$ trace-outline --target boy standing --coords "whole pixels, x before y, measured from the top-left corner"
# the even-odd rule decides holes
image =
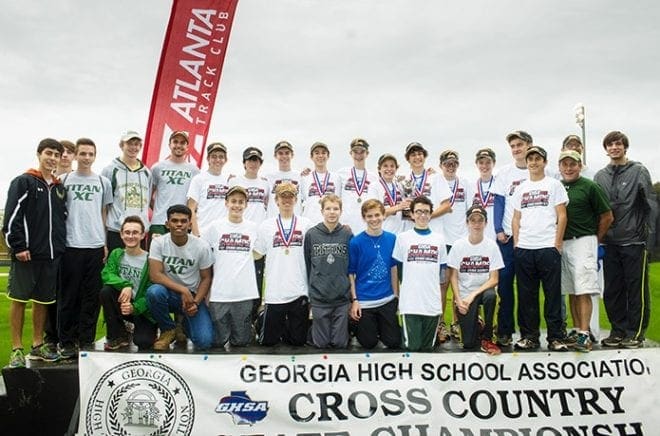
[[[418,196],[411,203],[411,209],[415,227],[402,233],[397,236],[393,257],[403,264],[403,279],[401,285],[399,308],[403,325],[403,338],[402,345],[404,349],[412,351],[432,351],[435,344],[436,333],[442,313],[440,289],[441,279],[446,262],[446,253],[445,242],[440,232],[433,231],[428,227],[433,211],[433,202],[424,196]]]
[[[397,316],[399,287],[397,267],[397,263],[392,256],[397,235],[383,230],[383,225],[385,218],[385,207],[379,200],[371,199],[362,204],[362,214],[368,228],[351,239],[349,246],[349,265],[348,269],[351,291],[350,317],[356,323],[355,336],[362,347],[369,349],[375,348],[379,340],[388,348],[399,348],[401,343],[401,333]]]
[[[254,338],[252,331],[252,312],[254,301],[259,295],[255,279],[255,268],[253,260],[253,252],[258,230],[257,224],[243,218],[247,205],[249,194],[243,186],[232,186],[227,193],[225,202],[228,213],[227,217],[214,221],[204,234],[203,238],[209,242],[214,253],[215,260],[213,268],[214,272],[209,301],[209,310],[215,331],[213,347],[223,347],[228,343],[232,346],[249,346]]]
[[[376,189],[378,179],[375,173],[366,169],[366,160],[369,154],[369,143],[364,139],[360,138],[356,138],[350,142],[350,154],[353,161],[353,166],[341,169],[339,172],[342,184],[342,189],[341,196],[343,204],[342,219],[344,224],[348,225],[353,233],[356,234],[364,230],[365,226],[361,216],[361,205],[364,201],[377,197]]]
[[[525,153],[530,178],[519,185],[513,199],[514,212],[512,222],[515,262],[518,290],[518,320],[522,337],[515,344],[515,349],[528,351],[537,349],[540,345],[539,284],[542,284],[545,296],[544,313],[548,333],[547,338],[549,351],[568,351],[565,331],[563,327],[561,285],[561,252],[566,224],[566,206],[568,199],[565,189],[559,181],[544,174],[547,163],[547,152],[540,146],[531,146]]]
[[[453,290],[455,309],[461,329],[463,348],[469,350],[481,345],[481,350],[489,354],[499,354],[502,350],[492,342],[493,336],[493,321],[497,297],[494,289],[498,281],[498,271],[504,266],[499,249],[494,240],[484,236],[484,232],[488,219],[487,211],[481,205],[473,205],[466,213],[466,219],[468,230],[468,236],[460,239],[453,245],[449,255],[448,265],[449,269],[449,277]],[[484,307],[484,322],[483,331],[479,334],[479,305]]]
[[[304,254],[304,236],[310,225],[306,218],[295,215],[294,210],[297,199],[297,189],[294,184],[286,182],[278,185],[276,189],[276,201],[280,213],[274,218],[266,220],[260,228],[255,251],[258,256],[266,256],[265,285],[264,295],[265,307],[262,326],[259,336],[259,341],[262,345],[271,346],[283,342],[300,347],[306,343],[309,315],[307,275]]]
[[[312,225],[322,221],[322,217],[320,203],[320,199],[327,194],[334,194],[341,195],[341,180],[338,175],[328,171],[327,164],[330,154],[328,146],[321,142],[315,142],[310,149],[310,156],[314,164],[314,170],[308,175],[303,178],[301,191],[303,212],[302,215],[310,221]]]
[[[323,221],[308,230],[305,236],[304,246],[305,260],[309,284],[309,293],[313,317],[312,330],[312,341],[317,348],[346,348],[349,339],[348,330],[349,293],[350,284],[348,278],[348,245],[352,235],[351,231],[339,222],[342,211],[342,200],[334,194],[328,194],[321,199],[321,209],[323,217]]]
[[[33,328],[32,349],[27,358],[52,362],[59,359],[59,354],[48,349],[43,342],[44,327],[47,314],[47,306],[56,302],[56,287],[60,260],[65,250],[66,238],[66,191],[58,179],[53,176],[64,147],[55,139],[47,138],[41,141],[37,147],[38,169],[31,169],[13,179],[8,191],[4,217],[3,230],[7,244],[11,251],[11,264],[8,285],[8,297],[11,301],[9,325],[11,334],[12,350],[9,363],[10,368],[25,367],[25,356],[23,350],[22,337],[26,304],[29,300],[33,303],[32,318]]]
[[[274,148],[274,156],[277,161],[278,170],[266,176],[269,184],[269,198],[267,204],[267,213],[268,217],[275,217],[279,212],[275,199],[275,189],[280,183],[290,182],[299,190],[301,178],[300,174],[292,169],[291,163],[294,156],[294,150],[292,145],[287,141],[284,140],[277,143]],[[299,215],[301,211],[300,203],[296,205],[295,213]]]

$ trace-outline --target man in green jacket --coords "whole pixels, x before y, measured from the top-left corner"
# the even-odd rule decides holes
[[[107,327],[106,342],[103,348],[107,351],[117,350],[129,346],[129,333],[126,329],[123,320],[131,321],[134,325],[133,342],[141,349],[151,349],[155,340],[157,327],[148,310],[146,298],[146,288],[150,285],[148,270],[147,252],[141,248],[140,244],[145,236],[145,227],[140,217],[136,216],[127,216],[121,226],[120,235],[126,249],[117,248],[112,251],[102,272],[103,287],[100,293],[100,298]]]

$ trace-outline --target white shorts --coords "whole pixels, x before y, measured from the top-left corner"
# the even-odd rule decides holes
[[[600,294],[600,289],[598,278],[598,268],[597,257],[598,243],[596,235],[589,235],[575,239],[571,239],[563,241],[563,247],[561,259],[562,268],[561,273],[561,284],[562,294],[571,295]]]

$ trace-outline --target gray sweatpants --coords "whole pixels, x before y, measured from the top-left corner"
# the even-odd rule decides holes
[[[333,307],[320,307],[312,304],[312,314],[313,318],[312,327],[312,340],[314,345],[319,348],[346,348],[349,340],[348,323],[348,315],[350,302],[342,305]]]

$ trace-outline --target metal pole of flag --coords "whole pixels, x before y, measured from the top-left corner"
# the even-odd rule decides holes
[[[574,108],[575,114],[575,118],[576,124],[580,125],[581,131],[581,136],[583,147],[583,152],[582,161],[586,166],[587,158],[587,154],[585,126],[585,106],[581,103],[577,103]]]

